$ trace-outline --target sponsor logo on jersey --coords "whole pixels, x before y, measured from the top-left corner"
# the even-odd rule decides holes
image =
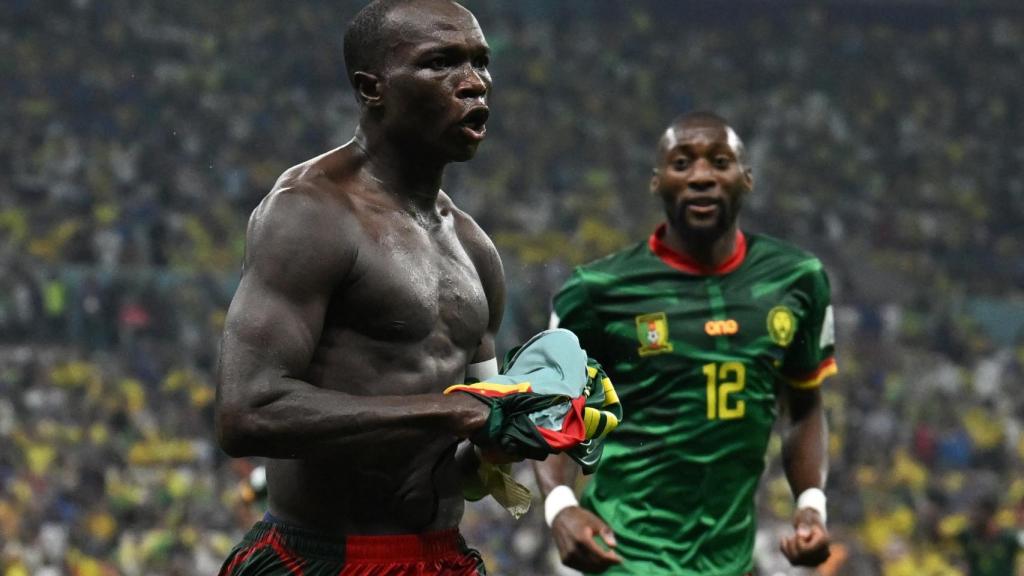
[[[739,323],[733,319],[729,319],[725,320],[710,320],[705,323],[704,328],[706,334],[713,337],[722,336],[729,336],[737,334],[739,330]]]
[[[791,343],[795,334],[797,321],[793,313],[788,307],[780,305],[773,308],[769,311],[767,318],[767,329],[772,340],[780,346],[785,347]]]
[[[669,339],[668,324],[665,312],[659,312],[636,316],[637,336],[641,346],[637,349],[640,356],[648,356],[670,352],[674,349]]]

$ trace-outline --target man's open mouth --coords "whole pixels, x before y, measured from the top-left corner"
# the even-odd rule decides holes
[[[460,125],[476,135],[482,135],[486,130],[486,123],[489,117],[489,110],[485,107],[479,107],[471,110],[460,120]]]

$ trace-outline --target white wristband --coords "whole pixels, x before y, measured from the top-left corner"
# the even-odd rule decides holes
[[[466,379],[474,379],[478,381],[484,381],[499,374],[499,370],[496,358],[490,358],[490,359],[468,365],[466,371]]]
[[[826,497],[823,491],[818,488],[809,488],[801,493],[798,498],[796,504],[797,510],[809,508],[818,512],[821,517],[822,524],[825,524],[827,520],[826,505]]]
[[[578,502],[572,489],[565,485],[559,485],[550,491],[545,500],[545,520],[548,526],[550,527],[558,513],[566,508],[574,506],[578,506]]]

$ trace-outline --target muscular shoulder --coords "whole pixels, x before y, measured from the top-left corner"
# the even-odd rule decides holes
[[[312,164],[306,163],[290,169],[283,174],[252,213],[248,222],[245,265],[246,269],[257,268],[260,272],[282,277],[297,275],[329,278],[346,270],[354,257],[354,244],[349,237],[353,228],[350,202],[343,190]]]
[[[485,285],[503,281],[503,271],[500,257],[496,248],[490,238],[469,214],[459,209],[447,194],[441,192],[438,199],[438,205],[441,210],[451,210],[455,229],[461,243],[476,267],[477,271]]]

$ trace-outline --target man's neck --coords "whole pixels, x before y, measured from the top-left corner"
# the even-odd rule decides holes
[[[389,139],[380,130],[366,129],[360,125],[356,131],[353,141],[365,154],[367,161],[364,172],[377,183],[381,189],[393,195],[410,208],[423,211],[430,211],[434,209],[441,186],[445,164],[428,162],[423,155],[409,150]]]
[[[665,233],[662,242],[674,251],[687,255],[706,269],[717,269],[727,262],[736,251],[737,228],[735,224],[719,236],[713,239],[703,240],[684,237],[669,221],[666,226]]]

